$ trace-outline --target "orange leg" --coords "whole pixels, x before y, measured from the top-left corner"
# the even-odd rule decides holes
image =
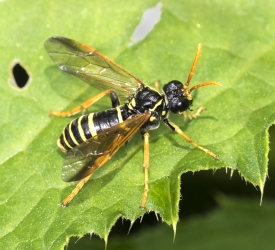
[[[73,108],[69,110],[65,111],[60,111],[62,112],[56,111],[50,111],[49,116],[67,117],[71,116],[78,113],[79,112],[85,110],[91,106],[100,99],[106,95],[112,93],[110,92],[115,92],[112,90],[106,90],[87,100],[80,105]]]
[[[156,80],[154,84],[155,85],[155,89],[159,92],[159,80]]]
[[[74,198],[83,187],[86,182],[88,181],[92,174],[91,172],[91,174],[84,178],[80,180],[80,181],[75,188],[68,197],[63,200],[62,202],[62,206],[65,207],[67,206],[70,201]]]
[[[145,208],[146,202],[148,196],[149,184],[149,178],[148,174],[149,162],[149,133],[147,132],[143,135],[144,137],[144,161],[143,165],[144,169],[144,191],[142,200],[140,208],[143,209]]]
[[[204,110],[205,110],[205,107],[200,107],[196,112],[195,114],[190,114],[186,111],[183,112],[183,114],[185,118],[189,118],[191,120],[192,119],[196,119],[199,115],[200,117],[200,113]]]
[[[218,159],[218,155],[214,154],[214,153],[207,149],[202,147],[193,141],[192,140],[192,139],[185,134],[178,126],[171,122],[167,119],[163,121],[173,130],[183,137],[186,141],[199,149],[203,151],[209,155],[216,159]]]

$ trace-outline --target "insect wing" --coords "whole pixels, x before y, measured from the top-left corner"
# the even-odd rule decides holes
[[[92,47],[65,37],[52,37],[45,41],[45,48],[51,58],[57,65],[60,69],[81,79],[100,90],[113,89],[122,97],[126,98],[131,94],[135,93],[137,88],[145,84],[133,75],[111,60],[96,50]]]
[[[123,146],[142,125],[147,121],[150,116],[147,112],[146,114],[139,114],[131,117],[126,120],[125,121],[102,132],[78,146],[68,151],[62,171],[62,179],[67,182],[79,180],[89,175],[99,168],[113,156],[121,146]]]

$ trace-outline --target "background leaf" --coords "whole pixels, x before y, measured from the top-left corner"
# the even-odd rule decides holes
[[[141,1],[134,4],[117,1],[108,2],[66,1],[34,1],[26,3],[18,1],[3,1],[0,5],[1,21],[1,71],[0,93],[1,135],[0,170],[1,182],[0,219],[2,226],[0,232],[0,248],[11,249],[29,248],[34,249],[60,249],[72,234],[81,236],[87,233],[95,233],[106,240],[111,228],[120,216],[128,219],[132,222],[147,211],[140,211],[139,206],[143,191],[142,142],[139,135],[135,136],[110,162],[97,172],[68,208],[63,209],[58,205],[71,191],[76,184],[61,182],[60,171],[64,157],[57,148],[55,143],[63,127],[72,119],[51,118],[47,116],[50,109],[61,110],[75,106],[97,92],[80,81],[59,71],[46,54],[42,44],[49,37],[55,35],[66,36],[91,45],[149,84],[160,78],[162,84],[174,79],[185,81],[189,71],[199,42],[203,44],[203,53],[191,84],[213,79],[222,83],[222,87],[209,87],[198,90],[194,96],[194,109],[204,105],[207,109],[198,120],[184,121],[183,117],[171,115],[171,119],[198,143],[219,154],[220,160],[216,161],[188,144],[162,124],[158,130],[151,132],[150,157],[150,192],[146,209],[159,213],[164,221],[174,227],[178,221],[179,177],[182,173],[225,167],[239,171],[244,178],[263,191],[267,173],[268,135],[267,130],[275,119],[274,102],[274,6],[271,2],[234,1],[207,2],[195,1],[164,1],[160,21],[146,39],[133,46],[129,46],[130,38],[144,11],[148,8],[156,5],[157,1]],[[15,60],[19,60],[32,78],[27,88],[19,89],[10,84],[10,67]],[[110,106],[103,101],[93,107],[90,111],[105,110]]]

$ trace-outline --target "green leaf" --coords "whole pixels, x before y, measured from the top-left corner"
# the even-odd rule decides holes
[[[175,250],[180,249],[192,249],[249,249],[253,250],[264,249],[274,249],[274,232],[275,228],[274,213],[275,205],[274,201],[264,199],[263,205],[259,206],[258,200],[245,198],[234,198],[218,197],[218,207],[210,213],[198,216],[193,216],[187,220],[177,225],[177,236],[174,242],[169,237],[171,234],[171,229],[168,227],[158,226],[153,228],[145,228],[139,233],[131,234],[127,237],[123,237],[112,238],[108,246],[108,250],[119,249],[129,249],[133,250],[140,249],[148,250],[153,249],[157,249],[162,250],[171,249]],[[71,238],[68,250],[84,249],[103,249],[103,243],[95,238],[85,237],[82,239]]]
[[[249,182],[263,190],[267,172],[268,137],[267,130],[275,120],[274,97],[274,35],[273,31],[275,8],[272,2],[235,1],[233,6],[232,1],[163,1],[161,20],[146,38],[137,44],[130,46],[130,38],[144,11],[156,5],[157,1],[124,2],[120,1],[65,1],[26,1],[1,1],[0,8],[1,41],[0,45],[1,53],[0,111],[1,117],[0,126],[0,162],[1,190],[0,211],[1,217],[0,248],[11,249],[61,249],[72,235],[81,236],[87,233],[94,233],[107,240],[109,232],[119,216],[133,221],[148,211],[156,211],[164,221],[175,229],[178,220],[179,176],[186,172],[226,167],[237,171]],[[44,40],[53,35],[60,35],[72,38],[91,45],[152,86],[155,80],[160,79],[162,84],[174,79],[185,81],[191,67],[198,43],[202,42],[203,52],[191,84],[212,80],[222,82],[222,87],[212,86],[195,91],[193,110],[203,106],[207,107],[199,119],[186,121],[180,116],[170,116],[192,139],[220,156],[217,161],[189,144],[162,124],[159,129],[150,133],[149,194],[146,211],[139,208],[143,192],[143,143],[138,134],[110,160],[105,166],[98,170],[66,209],[58,205],[75,188],[75,183],[65,183],[61,181],[60,174],[64,156],[57,148],[56,141],[63,128],[71,119],[48,118],[49,110],[64,110],[74,107],[97,92],[86,84],[60,71],[50,60],[43,47]],[[11,86],[11,63],[18,59],[32,77],[29,85],[22,89]],[[110,108],[109,100],[105,99],[90,108],[91,112]]]

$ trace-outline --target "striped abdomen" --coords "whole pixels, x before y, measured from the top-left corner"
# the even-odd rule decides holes
[[[113,108],[105,111],[94,113],[87,114],[80,117],[74,120],[67,125],[62,132],[60,137],[57,142],[58,147],[64,152],[71,149],[84,142],[90,138],[96,136],[100,132],[105,130],[124,121],[127,117],[127,112],[125,106],[121,106],[119,107]]]

